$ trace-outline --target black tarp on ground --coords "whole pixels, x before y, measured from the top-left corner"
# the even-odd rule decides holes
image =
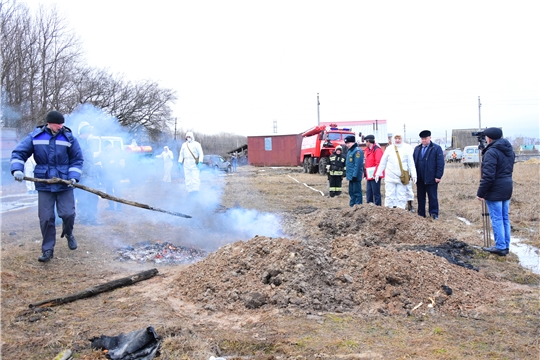
[[[151,326],[144,329],[133,331],[129,333],[111,337],[103,335],[90,339],[92,348],[106,350],[108,350],[107,357],[112,360],[153,360],[157,353],[160,345],[159,338],[152,326]]]

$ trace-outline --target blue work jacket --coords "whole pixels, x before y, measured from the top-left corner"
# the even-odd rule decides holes
[[[56,135],[53,135],[50,129],[45,125],[36,128],[23,140],[22,140],[12,152],[11,159],[11,172],[20,171],[24,172],[24,165],[27,159],[33,154],[36,164],[34,171],[34,177],[38,179],[50,179],[54,177],[59,178],[64,180],[75,179],[79,181],[82,173],[83,161],[83,156],[81,148],[77,140],[73,135],[70,129],[64,126]],[[68,186],[64,184],[51,184],[36,182],[35,184],[36,190],[43,191],[58,192],[68,190]]]

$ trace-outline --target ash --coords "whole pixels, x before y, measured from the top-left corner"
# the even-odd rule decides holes
[[[182,246],[177,246],[168,242],[158,242],[154,243],[146,242],[141,242],[134,245],[130,245],[122,248],[117,248],[118,256],[114,260],[124,261],[148,262],[170,264],[184,264],[193,263],[205,258],[208,254],[203,250],[194,247]]]

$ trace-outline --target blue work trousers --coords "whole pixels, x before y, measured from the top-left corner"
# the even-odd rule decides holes
[[[55,205],[59,217],[62,219],[62,225],[63,227],[62,234],[72,235],[75,218],[75,202],[73,188],[60,192],[38,191],[38,214],[42,236],[42,251],[53,250],[56,242],[55,209]]]

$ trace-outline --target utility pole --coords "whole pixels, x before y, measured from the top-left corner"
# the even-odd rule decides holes
[[[276,133],[277,133],[277,120],[274,119],[273,122],[273,132]]]
[[[175,116],[175,122],[174,135],[174,139],[176,142],[177,138],[177,119]]]
[[[403,140],[406,140],[406,124],[404,124],[403,129]]]
[[[479,118],[479,130],[480,132],[482,128],[481,125],[481,107],[480,96],[478,96],[478,102]]]
[[[320,109],[319,111],[320,104],[319,97],[319,93],[317,93],[317,106],[318,122],[318,126],[320,126]]]

